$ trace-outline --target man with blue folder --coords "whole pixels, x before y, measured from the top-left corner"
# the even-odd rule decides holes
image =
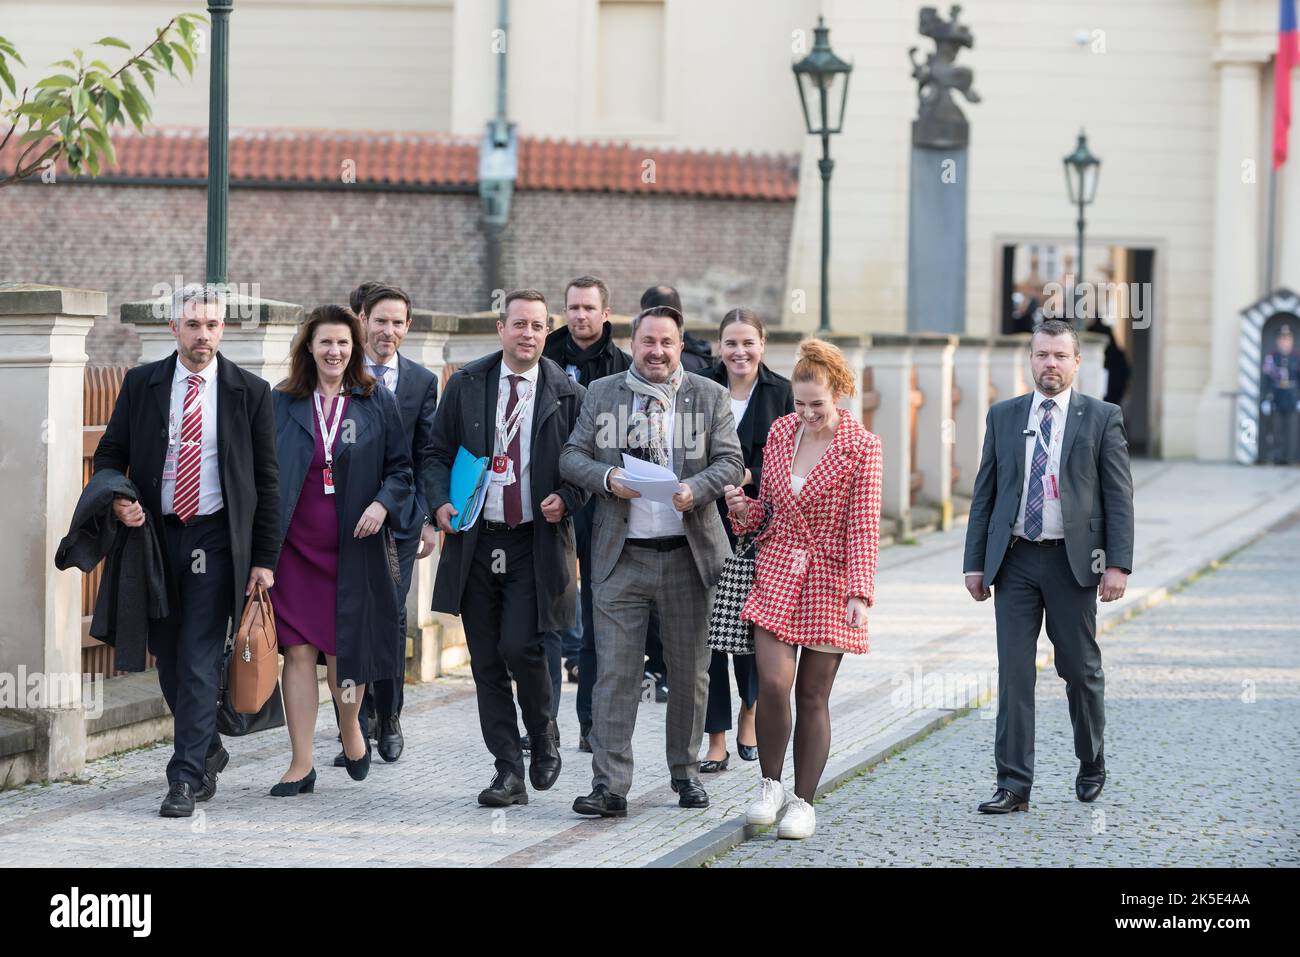
[[[575,551],[572,517],[590,497],[588,492],[559,478],[559,455],[577,420],[585,391],[556,363],[541,356],[550,321],[544,296],[533,289],[510,292],[496,326],[502,349],[464,366],[449,379],[434,419],[433,447],[428,475],[429,504],[445,537],[434,587],[433,610],[461,616],[469,648],[484,741],[495,760],[496,774],[477,799],[482,806],[497,807],[529,803],[511,676],[515,680],[524,723],[532,743],[528,776],[537,791],[550,789],[562,767],[552,715],[552,690],[543,647],[544,633],[573,626],[575,618]],[[478,517],[460,515],[473,500],[475,459],[487,458],[486,488]]]

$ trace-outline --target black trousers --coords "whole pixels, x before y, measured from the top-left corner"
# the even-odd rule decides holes
[[[537,598],[532,551],[533,523],[528,523],[513,530],[491,532],[484,526],[479,532],[461,604],[483,738],[499,772],[510,770],[523,778],[524,768],[511,676],[515,682],[525,730],[533,738],[548,732],[552,718],[552,689],[544,648],[544,633],[537,631]]]
[[[1034,704],[1036,647],[1045,612],[1047,634],[1053,645],[1056,670],[1065,683],[1077,759],[1092,762],[1102,758],[1104,722],[1104,677],[1096,632],[1097,586],[1079,586],[1071,571],[1065,547],[1037,545],[1013,538],[993,586],[997,632],[999,697],[995,741],[997,785],[1028,798],[1032,786],[1034,762]]]
[[[404,662],[407,637],[407,600],[413,575],[413,570],[421,538],[417,533],[412,539],[396,539],[401,579],[398,593],[399,611],[399,628],[397,637],[401,658]],[[375,680],[367,685],[364,700],[364,709],[367,714],[374,714],[382,722],[383,718],[400,716],[404,697],[404,678],[392,678]]]
[[[168,524],[165,531],[168,572],[175,586],[176,604],[169,619],[160,625],[149,645],[156,658],[160,687],[174,718],[174,751],[166,771],[168,783],[185,782],[198,789],[205,771],[205,758],[222,746],[216,727],[220,667],[232,615],[233,575],[228,524],[223,510],[213,519],[185,527]]]
[[[727,672],[728,659],[731,659],[739,694],[747,709],[752,708],[756,701],[758,690],[757,672],[754,654],[732,655],[713,651],[708,673],[709,679],[706,717],[704,729],[707,734],[720,733],[732,729],[730,682]]]

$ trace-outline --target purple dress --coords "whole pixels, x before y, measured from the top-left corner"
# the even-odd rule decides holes
[[[312,417],[315,446],[312,460],[294,509],[278,561],[271,597],[276,619],[279,646],[310,644],[327,655],[336,655],[336,618],[339,553],[339,528],[334,496],[327,496],[323,491],[324,444],[313,402]],[[328,427],[346,409],[347,396],[338,396],[322,402]],[[336,434],[335,454],[340,440]]]

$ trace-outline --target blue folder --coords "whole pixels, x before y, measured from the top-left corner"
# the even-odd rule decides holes
[[[459,532],[472,526],[481,510],[485,496],[489,461],[487,457],[476,457],[461,445],[454,462],[451,475],[451,503],[458,513],[450,519],[452,528]]]

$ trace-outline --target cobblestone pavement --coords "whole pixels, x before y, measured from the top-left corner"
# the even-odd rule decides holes
[[[396,765],[375,760],[369,779],[358,784],[330,765],[337,750],[329,704],[320,709],[316,745],[317,791],[291,800],[266,795],[288,763],[288,742],[283,730],[228,742],[232,757],[215,798],[189,821],[158,818],[170,745],[145,748],[91,762],[79,781],[27,786],[0,793],[0,863],[13,866],[376,865],[632,866],[680,861],[691,847],[733,831],[759,780],[757,764],[737,760],[733,735],[731,771],[703,777],[713,803],[706,811],[680,810],[670,789],[663,754],[664,705],[642,703],[634,743],[637,764],[627,820],[581,819],[571,812],[572,799],[590,790],[590,758],[576,750],[575,686],[566,684],[560,712],[565,767],[554,790],[530,794],[530,805],[497,811],[479,808],[474,799],[493,774],[479,731],[472,684],[467,671],[429,684],[408,686],[403,721],[408,748]],[[1114,778],[1103,799],[1110,841],[1131,830],[1140,798],[1146,831],[1175,828],[1198,841],[1228,840],[1243,856],[1269,846],[1268,832],[1222,830],[1242,798],[1214,794],[1223,768],[1246,767],[1250,776],[1235,778],[1252,803],[1280,815],[1286,804],[1266,805],[1260,769],[1277,772],[1288,755],[1294,785],[1295,731],[1263,720],[1285,706],[1276,687],[1295,680],[1279,660],[1269,663],[1260,628],[1244,628],[1249,608],[1226,604],[1232,590],[1201,610],[1207,637],[1183,624],[1172,655],[1154,642],[1163,636],[1126,631],[1121,645],[1106,639]],[[882,551],[872,622],[872,654],[846,659],[832,696],[833,741],[827,781],[948,718],[995,675],[991,602],[976,606],[961,587],[962,526]],[[1123,601],[1103,608],[1103,621],[1115,620],[1300,507],[1300,471],[1141,461],[1136,464],[1139,568]],[[1038,783],[1033,813],[1008,821],[980,822],[985,829],[959,839],[983,846],[998,828],[1072,828],[1079,853],[1104,847],[1092,834],[1091,810],[1073,803],[1068,749],[1053,745],[1065,712],[1059,684],[1049,670],[1043,681]],[[889,776],[973,727],[976,740],[926,775],[911,798],[951,805],[953,820],[968,826],[974,802],[992,793],[991,723],[972,718],[915,746],[885,768]],[[1129,734],[1160,728],[1140,744],[1165,756],[1174,745],[1203,737],[1202,725],[1229,728],[1239,739],[1232,758],[1190,745],[1176,760],[1185,783],[1160,797],[1197,796],[1160,817],[1141,782],[1161,770],[1127,757]],[[884,829],[868,809],[888,804],[872,799],[825,811],[816,847],[840,846],[844,831]],[[948,681],[955,691],[942,701],[910,692],[931,675]],[[1159,723],[1186,705],[1184,683],[1202,694],[1186,725]],[[1225,634],[1246,652],[1232,665],[1215,656]],[[1256,681],[1256,705],[1235,705],[1241,677]],[[759,842],[739,853],[763,850],[774,864],[793,851]],[[924,844],[877,840],[905,857]],[[1145,687],[1158,679],[1166,690],[1157,703]],[[1126,852],[1121,862],[1150,863],[1151,858]],[[1151,628],[1146,614],[1133,627]],[[1272,733],[1239,734],[1247,727]]]
[[[833,791],[817,804],[818,831],[810,841],[780,841],[769,827],[710,866],[939,866],[966,865],[1067,866],[1294,866],[1300,864],[1300,728],[1300,609],[1295,596],[1295,556],[1300,550],[1300,515],[1287,527],[1267,536],[1156,606],[1108,631],[1102,638],[1107,703],[1106,752],[1109,778],[1099,801],[1085,806],[1072,794],[1076,765],[1062,682],[1050,667],[1040,672],[1036,698],[1037,723],[1035,780],[1029,813],[986,817],[975,810],[993,791],[993,722],[976,711]]]

